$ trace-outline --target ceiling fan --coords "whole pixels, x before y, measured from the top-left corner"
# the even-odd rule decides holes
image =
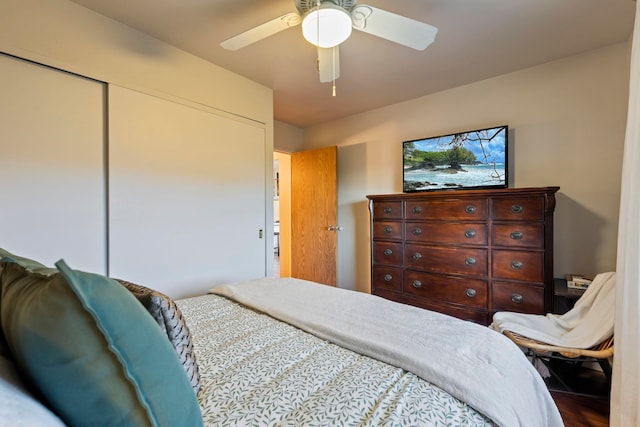
[[[434,26],[364,4],[358,5],[356,0],[294,0],[297,12],[291,12],[255,27],[221,42],[222,47],[229,50],[237,50],[301,23],[304,37],[318,48],[318,69],[321,82],[330,82],[339,77],[339,57],[338,46],[350,36],[352,28],[418,50],[424,50],[434,41],[438,30]]]

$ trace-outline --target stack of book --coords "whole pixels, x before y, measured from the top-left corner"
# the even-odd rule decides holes
[[[566,277],[567,283],[567,287],[571,289],[587,289],[591,283],[593,279],[593,277],[576,274],[567,274]]]

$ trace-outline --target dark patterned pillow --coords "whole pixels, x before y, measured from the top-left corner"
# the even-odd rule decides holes
[[[115,279],[121,284],[129,290],[142,304],[152,316],[168,337],[175,350],[178,357],[184,368],[188,378],[195,392],[198,392],[200,385],[199,371],[189,329],[181,312],[173,300],[164,294],[155,290],[123,280]]]

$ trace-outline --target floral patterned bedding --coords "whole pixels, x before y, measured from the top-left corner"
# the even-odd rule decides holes
[[[437,387],[401,369],[342,348],[268,316],[216,295],[204,296],[176,301],[187,321],[192,337],[200,372],[200,391],[198,396],[205,424],[209,426],[493,426],[494,424],[470,407]]]

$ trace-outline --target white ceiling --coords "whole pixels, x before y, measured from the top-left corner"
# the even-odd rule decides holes
[[[360,4],[366,4],[434,25],[439,29],[435,42],[424,51],[418,51],[357,31],[340,48],[341,75],[337,82],[337,97],[331,97],[331,83],[320,84],[317,73],[315,48],[303,39],[300,26],[291,28],[237,51],[229,51],[218,46],[221,41],[269,20],[295,10],[294,0],[71,0],[76,3],[142,31],[177,47],[273,89],[275,119],[302,127],[384,106],[525,68],[589,50],[628,40],[632,32],[636,2],[628,0],[361,0]]]

